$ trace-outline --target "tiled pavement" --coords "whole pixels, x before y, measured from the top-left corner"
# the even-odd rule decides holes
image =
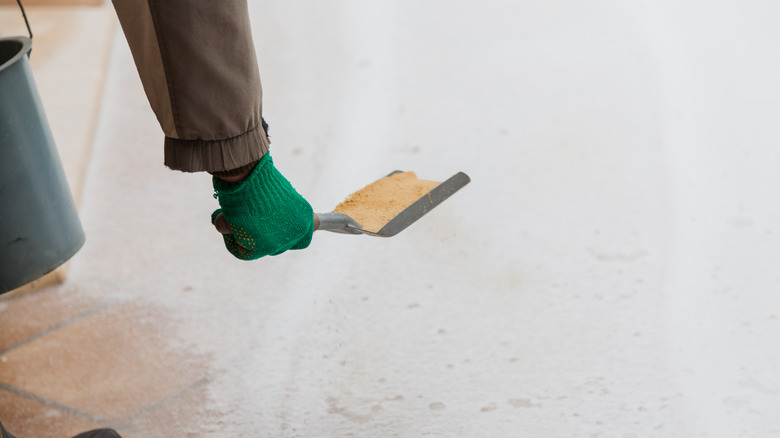
[[[12,297],[4,297],[0,303],[0,331],[3,335],[0,357],[0,417],[8,430],[20,437],[67,437],[86,430],[101,427],[114,427],[125,436],[182,436],[174,431],[166,430],[164,426],[176,423],[176,412],[200,409],[196,395],[207,378],[204,364],[195,363],[186,350],[172,348],[164,342],[166,315],[157,314],[133,304],[109,302],[82,295],[68,287],[58,287]],[[143,433],[136,433],[135,424],[143,425]]]

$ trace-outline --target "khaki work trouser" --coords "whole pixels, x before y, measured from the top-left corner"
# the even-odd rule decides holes
[[[257,161],[268,151],[269,141],[262,125],[262,91],[251,31],[246,0],[112,0],[121,25],[129,45],[147,97],[165,134],[165,166],[187,172],[231,170]]]

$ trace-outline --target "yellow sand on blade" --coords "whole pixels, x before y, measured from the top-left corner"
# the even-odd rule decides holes
[[[377,232],[395,216],[424,195],[440,184],[439,182],[418,179],[414,172],[402,172],[378,180],[351,195],[333,210],[348,215],[361,224],[363,229],[372,232]]]

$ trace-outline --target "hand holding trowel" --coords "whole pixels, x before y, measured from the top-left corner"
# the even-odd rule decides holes
[[[420,180],[411,172],[394,172],[354,193],[331,212],[315,214],[310,205],[292,186],[288,180],[275,168],[272,157],[267,153],[248,174],[235,181],[228,181],[220,177],[213,178],[215,193],[221,208],[212,213],[212,223],[222,235],[227,250],[236,257],[243,260],[253,260],[269,255],[278,255],[288,250],[303,249],[309,246],[316,229],[348,234],[365,234],[383,237],[393,236],[407,227],[470,181],[467,175],[459,173],[442,183]]]

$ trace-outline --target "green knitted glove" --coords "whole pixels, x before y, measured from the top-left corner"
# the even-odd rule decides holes
[[[310,244],[314,230],[313,211],[309,203],[297,193],[290,183],[274,166],[271,156],[267,153],[244,180],[236,183],[230,183],[214,177],[213,184],[221,208],[212,213],[212,224],[221,212],[229,224],[232,234],[224,234],[223,238],[228,251],[236,257],[243,260],[253,260],[268,255],[277,255],[289,249],[304,249]]]

